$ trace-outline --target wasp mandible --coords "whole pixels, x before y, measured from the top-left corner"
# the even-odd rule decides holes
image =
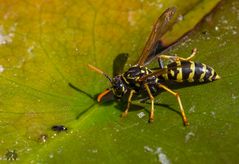
[[[151,107],[150,111],[149,122],[152,122],[154,119],[154,94],[157,90],[162,89],[176,97],[180,110],[184,125],[189,125],[188,120],[185,114],[182,103],[179,93],[175,92],[166,86],[164,82],[170,81],[174,81],[179,83],[186,82],[193,83],[197,83],[210,82],[215,80],[220,79],[220,76],[215,72],[213,68],[202,63],[192,61],[191,59],[195,56],[196,52],[196,48],[192,50],[192,54],[188,58],[184,58],[176,56],[172,56],[164,55],[157,51],[157,47],[161,44],[160,39],[162,37],[166,30],[168,23],[172,18],[177,8],[173,7],[165,10],[161,16],[157,20],[142,52],[136,64],[127,70],[127,71],[112,78],[104,72],[97,68],[91,65],[89,65],[90,68],[99,73],[104,75],[111,83],[111,88],[107,89],[103,92],[99,94],[97,99],[99,103],[103,97],[112,91],[117,98],[122,98],[125,94],[129,95],[128,98],[127,105],[124,112],[122,114],[123,117],[127,116],[130,106],[132,97],[146,92],[151,102]],[[157,68],[150,69],[146,67],[154,58],[158,58],[159,67]],[[166,65],[163,64],[163,63],[164,59],[172,62]]]

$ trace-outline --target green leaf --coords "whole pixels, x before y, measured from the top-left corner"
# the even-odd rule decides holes
[[[199,51],[194,60],[207,64],[213,67],[222,78],[216,82],[189,87],[179,86],[176,91],[180,93],[185,110],[190,123],[189,127],[183,126],[176,99],[172,96],[165,92],[156,97],[157,99],[154,124],[147,124],[150,104],[134,101],[127,118],[119,118],[125,104],[121,102],[112,102],[99,104],[95,101],[95,96],[109,86],[107,79],[88,69],[86,65],[91,64],[100,68],[110,75],[113,71],[113,62],[116,56],[123,53],[129,53],[129,58],[125,68],[127,68],[136,61],[145,43],[154,21],[168,7],[177,6],[177,17],[182,15],[184,19],[175,26],[164,38],[165,42],[171,42],[196,25],[219,1],[173,1],[135,1],[129,2],[113,1],[54,1],[10,1],[1,3],[0,34],[0,144],[0,160],[6,160],[6,155],[14,150],[17,154],[17,160],[22,163],[91,163],[95,162],[116,163],[158,163],[183,163],[236,163],[238,159],[239,144],[238,99],[238,40],[239,31],[238,27],[239,3],[234,0],[222,1],[218,7],[193,31],[183,43],[174,47],[168,54],[188,57],[195,46]],[[53,132],[50,127],[54,125],[63,125],[69,128],[67,132]],[[137,115],[141,113],[146,115],[141,118]],[[157,65],[152,63],[152,67]]]

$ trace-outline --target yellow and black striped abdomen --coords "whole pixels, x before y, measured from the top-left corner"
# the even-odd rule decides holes
[[[166,66],[169,70],[170,71],[166,74],[164,74],[162,75],[163,79],[168,80],[172,80],[178,82],[208,82],[213,81],[220,78],[217,74],[214,69],[202,63],[195,62],[191,61],[175,61],[177,62],[170,63],[170,64]]]

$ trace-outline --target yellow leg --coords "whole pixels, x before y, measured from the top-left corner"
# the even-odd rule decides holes
[[[176,56],[162,55],[164,54],[158,56],[160,57],[158,58],[166,60],[181,61],[190,61],[196,54],[197,50],[195,47],[192,51],[191,55],[190,56],[186,58]]]
[[[121,116],[124,117],[126,117],[128,113],[128,111],[130,107],[132,97],[135,92],[135,90],[131,90],[130,93],[129,97],[128,98],[127,105],[125,111],[123,112]]]
[[[153,122],[154,118],[154,99],[153,95],[152,95],[150,90],[148,84],[144,84],[145,87],[147,91],[151,101],[151,108],[150,113],[149,122]]]
[[[179,94],[173,91],[164,85],[160,84],[159,83],[159,87],[162,88],[176,97],[179,105],[181,114],[183,121],[184,125],[187,126],[189,125],[188,121],[183,108],[181,100]]]

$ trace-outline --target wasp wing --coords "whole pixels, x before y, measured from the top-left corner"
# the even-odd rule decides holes
[[[167,68],[163,68],[158,70],[157,70],[149,74],[145,75],[138,79],[139,82],[145,81],[147,78],[154,76],[159,76],[163,74],[165,74],[169,72],[169,69]]]
[[[167,31],[167,25],[169,21],[170,21],[172,17],[175,13],[177,8],[173,7],[171,8],[166,9],[163,13],[157,20],[153,27],[153,29],[149,37],[143,50],[137,63],[139,65],[144,65],[146,60],[148,57],[149,56],[155,56],[159,51],[160,53],[161,45],[162,45],[160,41],[160,37]]]
[[[154,70],[152,73],[145,75],[138,79],[139,83],[140,82],[147,80],[147,78],[154,76],[158,77],[158,76],[169,73],[170,71],[174,69],[182,67],[181,68],[183,67],[181,66],[170,66],[172,67],[159,68]]]

